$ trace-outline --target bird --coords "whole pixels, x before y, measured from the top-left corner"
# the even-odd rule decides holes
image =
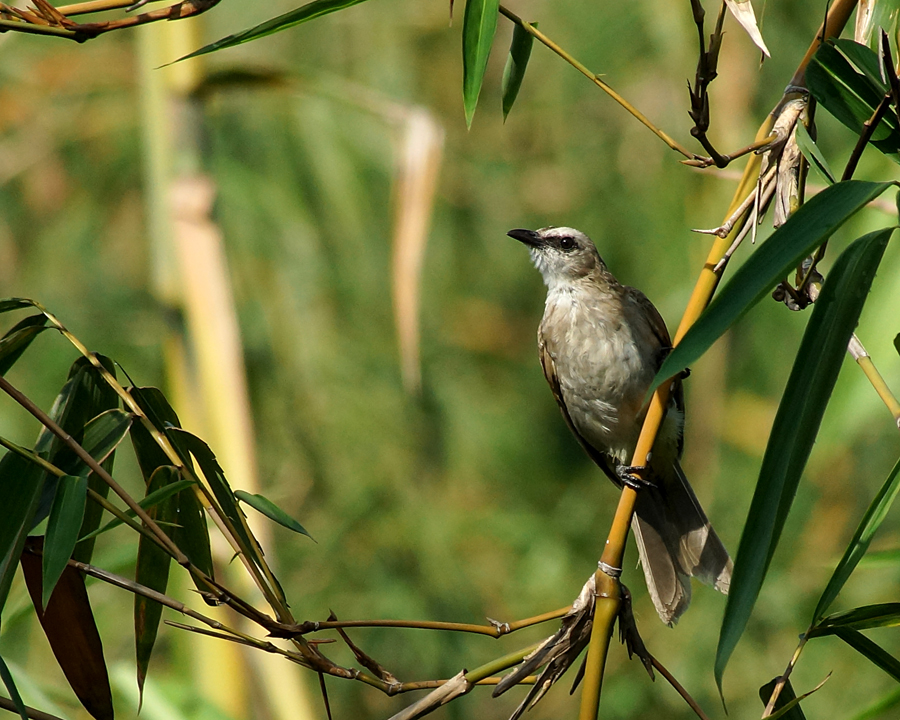
[[[620,283],[605,264],[589,236],[571,227],[548,227],[538,230],[512,229],[507,234],[527,246],[547,288],[545,310],[538,331],[538,350],[543,371],[568,426],[586,453],[616,485],[630,484],[638,489],[632,528],[650,597],[662,621],[672,627],[690,604],[692,576],[727,595],[733,566],[730,556],[711,525],[679,465],[683,450],[684,406],[682,376],[674,378],[666,414],[652,451],[643,462],[632,458],[646,411],[645,400],[650,385],[672,343],[661,313],[641,291]],[[631,474],[630,462],[648,467],[641,482]]]

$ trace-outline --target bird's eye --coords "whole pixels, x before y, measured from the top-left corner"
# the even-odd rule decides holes
[[[576,244],[574,238],[568,236],[560,238],[559,245],[561,249],[566,250],[571,250],[575,248]]]

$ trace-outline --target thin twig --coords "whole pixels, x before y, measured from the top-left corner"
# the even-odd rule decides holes
[[[63,720],[60,718],[51,714],[26,705],[25,708],[26,715],[33,720]],[[18,714],[19,710],[13,701],[4,697],[0,697],[0,707],[13,713]]]
[[[587,77],[658,137],[669,147],[689,159],[704,159],[690,151],[657,127],[645,116],[594,73],[531,24],[523,20],[517,15],[501,4],[499,8],[500,13],[519,26]]]
[[[667,669],[652,654],[650,657],[654,668],[666,679],[692,709],[700,720],[710,720],[704,712],[699,705],[689,693]]]

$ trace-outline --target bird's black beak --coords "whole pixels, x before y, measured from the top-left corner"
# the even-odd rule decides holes
[[[540,235],[535,231],[526,229],[513,229],[508,231],[507,235],[533,248],[537,248],[544,244],[544,242]]]

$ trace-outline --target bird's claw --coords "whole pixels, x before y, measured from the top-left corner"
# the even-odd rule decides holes
[[[625,466],[621,465],[616,468],[616,473],[618,477],[624,485],[636,491],[640,491],[655,486],[653,482],[643,477],[643,473],[647,470],[647,466]]]

